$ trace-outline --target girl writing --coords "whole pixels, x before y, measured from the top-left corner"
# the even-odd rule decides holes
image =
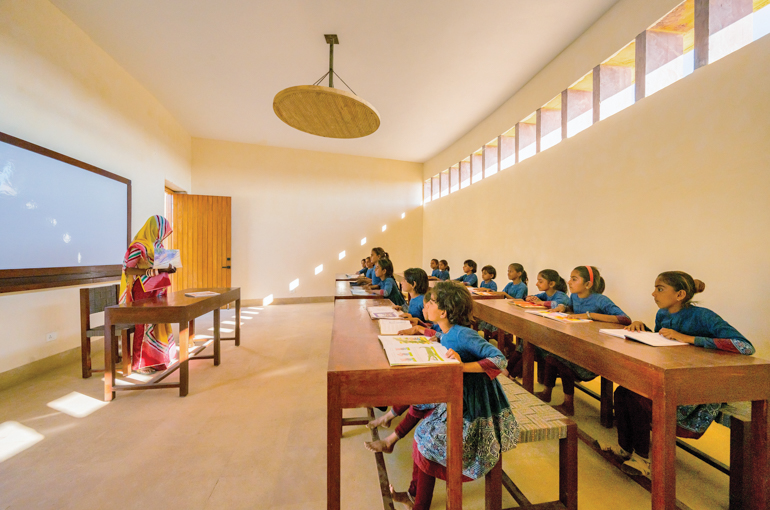
[[[704,283],[681,271],[668,271],[658,275],[652,295],[659,309],[655,319],[655,332],[669,339],[708,349],[716,349],[736,354],[751,355],[755,352],[753,345],[734,328],[713,311],[694,305],[691,301],[694,295],[706,289]],[[597,443],[601,449],[612,453],[626,461],[622,466],[623,472],[650,477],[649,447],[652,416],[652,401],[623,387],[618,387],[615,392],[615,410],[618,432],[618,445]],[[721,406],[720,402],[711,404],[683,405],[677,407],[676,436],[696,439],[702,436],[713,421]],[[625,328],[632,331],[650,330],[642,321],[635,321]]]

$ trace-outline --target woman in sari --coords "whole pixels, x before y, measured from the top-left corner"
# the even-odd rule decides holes
[[[163,216],[156,215],[149,218],[129,246],[124,258],[119,303],[123,304],[164,295],[171,284],[169,274],[175,272],[175,268],[161,269],[153,269],[156,252],[162,251],[162,241],[172,233],[171,225]],[[146,374],[164,370],[175,361],[176,353],[174,338],[170,324],[136,324],[133,343],[132,370]]]

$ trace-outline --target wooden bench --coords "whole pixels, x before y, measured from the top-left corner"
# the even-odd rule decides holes
[[[485,482],[486,510],[500,510],[502,506],[502,486],[506,489],[517,502],[518,508],[547,509],[560,509],[577,510],[577,445],[578,437],[576,424],[508,378],[501,375],[497,378],[502,385],[520,429],[519,444],[559,439],[559,500],[547,503],[533,504],[528,500],[502,468],[502,459],[486,476]]]

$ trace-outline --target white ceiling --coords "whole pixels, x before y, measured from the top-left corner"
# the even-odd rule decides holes
[[[169,110],[187,131],[195,137],[422,162],[428,160],[482,121],[609,9],[618,0],[336,0],[50,0],[145,87]],[[380,129],[368,137],[352,140],[325,139],[297,131],[282,123],[271,110],[274,94],[289,86],[312,84],[328,70],[328,47],[322,35],[335,32],[341,41],[334,51],[335,70],[355,92],[375,106],[383,120]]]

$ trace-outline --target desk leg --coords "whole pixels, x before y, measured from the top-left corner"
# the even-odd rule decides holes
[[[339,382],[336,374],[327,372],[327,510],[339,510],[341,505],[340,492],[341,464],[341,449],[342,411],[340,407]]]
[[[214,330],[214,365],[216,366],[220,365],[220,358],[221,354],[220,345],[221,338],[220,323],[220,317],[221,315],[219,307],[213,310]]]
[[[180,387],[179,391],[180,397],[187,396],[189,389],[189,322],[179,323],[179,375]]]
[[[447,510],[453,510],[462,509],[462,447],[463,415],[463,389],[462,385],[463,377],[458,366],[458,372],[449,385],[451,398],[447,405],[447,433],[448,451],[446,476],[447,474]]]
[[[240,346],[241,326],[240,328],[241,310],[241,302],[240,298],[236,300],[235,327],[235,347]]]
[[[751,435],[753,468],[752,507],[755,510],[765,510],[768,506],[768,483],[770,483],[768,476],[770,473],[768,467],[768,401],[752,401],[751,426]]]
[[[535,353],[534,346],[526,340],[520,339],[523,343],[522,376],[522,385],[528,392],[533,393],[534,391],[534,357]]]
[[[653,393],[651,453],[652,489],[652,510],[676,510],[676,472],[675,468],[676,432],[676,393],[672,390],[662,389]]]
[[[614,406],[613,391],[613,382],[602,377],[601,380],[601,392],[600,415],[600,424],[606,428],[613,428],[613,410]]]
[[[492,470],[485,475],[485,510],[502,510],[502,455],[498,462]]]
[[[105,368],[104,373],[104,398],[105,402],[109,402],[114,399],[116,395],[113,389],[116,380],[115,353],[115,328],[110,319],[109,315],[105,312],[104,327],[104,364]]]

